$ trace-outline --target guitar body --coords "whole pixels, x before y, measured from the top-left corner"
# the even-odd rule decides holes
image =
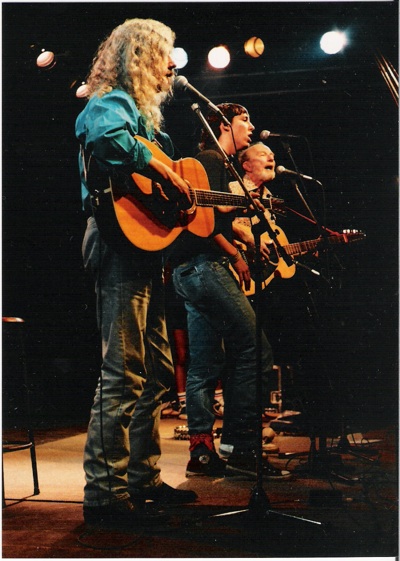
[[[269,244],[270,250],[270,255],[267,261],[263,262],[262,279],[262,289],[266,288],[271,281],[276,277],[287,279],[293,277],[296,271],[296,266],[294,262],[289,265],[286,262],[279,254],[275,243],[270,237],[268,233],[264,232],[261,236],[261,240]],[[276,239],[287,255],[292,256],[304,255],[312,251],[320,250],[324,250],[321,238],[289,244],[287,238],[282,229],[275,225],[270,224],[277,236]],[[328,237],[326,241],[331,245],[343,243],[348,243],[362,240],[366,237],[364,233],[356,230],[346,230],[341,234],[336,234]],[[243,290],[247,297],[255,294],[254,269],[254,253],[249,252],[243,244],[239,243],[238,246],[248,263],[252,276],[250,287],[248,290]],[[236,271],[231,267],[234,276],[238,279]]]
[[[135,172],[131,177],[130,190],[135,192],[131,194],[122,194],[113,186],[112,194],[114,210],[119,226],[126,237],[135,247],[148,251],[158,251],[167,247],[185,230],[201,237],[208,237],[214,229],[214,213],[213,208],[203,207],[196,207],[192,213],[182,210],[181,201],[177,201],[177,193],[175,189],[162,186],[170,200],[166,200],[162,196],[159,189],[153,180]],[[201,163],[193,158],[187,158],[176,161],[171,160],[164,152],[151,142],[139,136],[135,137],[150,149],[154,157],[160,160],[192,186],[196,185],[205,190],[210,190],[207,174]]]
[[[170,245],[184,230],[200,237],[209,237],[214,229],[214,206],[234,206],[240,208],[247,208],[246,197],[224,192],[211,191],[207,174],[202,164],[194,158],[184,158],[174,162],[156,145],[143,137],[135,136],[137,140],[146,145],[154,157],[163,163],[189,184],[191,203],[168,182],[162,179],[153,170],[148,169],[145,175],[134,173],[130,176],[116,175],[111,183],[112,205],[108,205],[113,212],[112,220],[103,219],[103,233],[107,226],[111,238],[113,228],[140,251],[160,251]],[[282,199],[269,197],[262,200],[265,207],[284,215],[286,210]],[[96,212],[100,223],[100,214],[107,215],[105,211],[98,208]],[[99,193],[100,199],[110,189]]]
[[[274,243],[267,232],[264,232],[261,236],[261,240],[268,244],[271,252],[268,261],[264,262],[262,270],[262,282],[261,287],[263,291],[275,277],[288,278],[293,277],[296,271],[296,267],[294,263],[290,266],[279,256]],[[252,274],[249,289],[247,290],[243,289],[246,296],[251,296],[255,294],[254,267],[254,252],[245,251],[245,246],[241,248],[239,243],[239,249],[245,253],[245,257],[249,265],[250,270]],[[272,227],[277,235],[277,242],[283,247],[289,244],[286,236],[282,229],[275,225]],[[232,270],[236,278],[238,278],[235,270],[231,267]]]
[[[275,245],[267,232],[266,232],[261,235],[261,240],[270,245],[271,253],[269,257],[268,264],[274,266],[275,268],[274,272],[266,278],[264,282],[266,286],[272,281],[274,277],[289,278],[293,277],[296,271],[296,267],[295,264],[288,265],[282,257],[278,253]],[[273,229],[277,236],[277,240],[280,245],[285,248],[289,245],[286,235],[280,227],[274,225]]]

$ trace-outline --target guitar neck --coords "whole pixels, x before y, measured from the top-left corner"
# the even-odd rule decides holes
[[[191,189],[191,194],[197,205],[205,207],[222,206],[234,206],[240,208],[246,208],[248,205],[246,197],[243,195],[237,195],[230,193],[226,193],[222,192]],[[261,202],[266,209],[272,210],[276,206],[281,206],[284,200],[271,197],[260,200]]]
[[[294,243],[284,246],[285,251],[290,255],[299,255],[315,250],[317,246],[322,244],[324,240],[317,239],[305,241]],[[330,244],[347,243],[347,241],[352,241],[346,235],[340,234],[341,235],[330,236],[326,239]]]

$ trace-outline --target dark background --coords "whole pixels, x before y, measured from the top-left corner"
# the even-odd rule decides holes
[[[398,109],[376,63],[375,54],[382,55],[398,69],[398,7],[396,2],[287,2],[179,3],[3,3],[3,315],[22,316],[26,321],[29,364],[36,422],[56,418],[87,419],[99,370],[99,344],[96,326],[92,283],[83,272],[80,250],[86,220],[80,210],[80,189],[77,169],[78,147],[74,134],[74,121],[85,103],[74,96],[75,87],[84,80],[97,46],[114,27],[130,17],[151,17],[172,26],[177,35],[176,44],[189,52],[189,65],[179,72],[214,102],[231,101],[246,105],[256,128],[255,137],[264,129],[303,136],[290,142],[291,154],[299,170],[320,180],[325,190],[310,182],[299,186],[320,222],[333,230],[352,228],[366,232],[365,241],[336,248],[318,258],[306,257],[300,261],[323,273],[319,278],[300,266],[294,278],[270,284],[271,332],[278,361],[295,365],[296,384],[308,387],[309,402],[317,408],[327,395],[337,411],[365,423],[394,418],[397,413],[398,333]],[[180,95],[165,108],[166,127],[182,156],[194,156],[200,124],[185,93]],[[291,214],[279,222],[290,242],[317,238],[316,227]],[[319,48],[320,35],[336,27],[349,33],[350,43],[343,53],[325,56]],[[230,47],[233,61],[226,71],[211,71],[206,65],[207,50],[222,42]],[[295,209],[307,214],[291,183],[277,177],[270,189]],[[266,52],[254,60],[243,54],[243,42],[253,35],[263,39]],[[39,70],[35,61],[42,48],[59,54],[56,66],[50,71]],[[293,170],[293,164],[280,140],[272,137],[268,142],[279,163]]]

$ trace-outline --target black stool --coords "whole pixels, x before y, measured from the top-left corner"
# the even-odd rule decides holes
[[[3,359],[3,428],[21,428],[24,434],[26,431],[26,438],[21,440],[8,440],[3,437],[2,444],[2,454],[28,449],[30,453],[34,487],[33,495],[40,494],[38,478],[35,445],[31,419],[31,408],[25,345],[25,323],[23,319],[16,317],[3,317],[3,335],[2,339]],[[2,480],[3,506],[5,506],[4,475],[4,466],[2,462]]]

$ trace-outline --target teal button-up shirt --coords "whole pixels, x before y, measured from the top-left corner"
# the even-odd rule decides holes
[[[151,151],[142,143],[135,139],[136,134],[151,140],[154,138],[154,132],[146,128],[145,120],[139,111],[132,97],[124,91],[116,89],[100,97],[94,96],[89,100],[85,108],[77,117],[75,128],[76,135],[82,147],[98,161],[100,167],[106,171],[113,167],[117,168],[126,173],[132,173],[140,171],[146,168],[152,156]],[[79,164],[83,207],[89,194],[85,178],[84,162],[80,155]],[[160,133],[162,143],[166,152],[172,156],[173,152],[173,146],[169,137],[164,133]]]

